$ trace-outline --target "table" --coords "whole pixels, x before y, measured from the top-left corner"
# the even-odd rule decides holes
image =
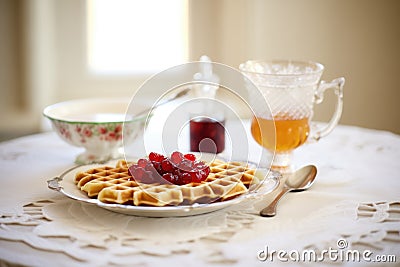
[[[0,217],[0,258],[2,263],[33,266],[173,266],[185,264],[189,266],[237,266],[294,265],[313,263],[319,266],[336,264],[346,266],[373,264],[395,266],[400,263],[400,180],[399,168],[400,150],[400,136],[388,132],[340,125],[327,137],[316,144],[305,145],[295,152],[295,165],[315,164],[318,168],[317,180],[310,190],[299,193],[289,193],[279,204],[277,217],[265,218],[258,216],[258,211],[273,198],[279,189],[261,199],[243,202],[238,205],[220,211],[192,217],[172,218],[147,218],[124,215],[108,211],[92,205],[72,200],[47,188],[46,181],[71,167],[73,159],[82,150],[67,145],[52,132],[38,134],[0,143],[1,188]]]

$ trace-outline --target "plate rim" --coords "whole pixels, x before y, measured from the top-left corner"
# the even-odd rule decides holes
[[[65,196],[76,201],[92,204],[104,209],[128,215],[151,217],[179,217],[196,215],[220,210],[241,202],[247,199],[262,197],[270,193],[279,186],[281,174],[279,172],[265,168],[257,168],[257,171],[264,170],[264,177],[255,190],[244,194],[230,200],[218,202],[206,203],[207,204],[196,203],[189,205],[163,206],[162,207],[150,206],[139,206],[114,203],[105,203],[96,198],[91,198],[77,187],[72,179],[80,168],[93,168],[97,166],[103,166],[107,165],[112,166],[120,159],[115,159],[100,163],[94,163],[74,166],[66,170],[59,175],[47,181],[49,189],[60,192]],[[66,191],[64,187],[66,182],[72,182],[76,187],[72,189],[78,193],[76,194]],[[265,191],[260,194],[256,191],[264,185],[266,181],[274,183]],[[171,212],[171,216],[167,214]],[[71,181],[67,180],[70,177]],[[81,192],[82,196],[78,195]]]

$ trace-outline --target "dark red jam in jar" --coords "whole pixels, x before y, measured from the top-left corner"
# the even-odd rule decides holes
[[[224,121],[220,121],[207,117],[198,117],[190,120],[190,147],[191,151],[197,152],[220,153],[225,149],[225,130]]]

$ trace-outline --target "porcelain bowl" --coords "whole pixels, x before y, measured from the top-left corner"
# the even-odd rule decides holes
[[[144,130],[147,114],[136,117],[126,114],[129,104],[129,99],[119,98],[93,98],[91,99],[81,99],[62,102],[48,106],[43,110],[43,115],[51,121],[53,128],[60,137],[69,144],[79,147],[83,147],[86,151],[76,157],[75,163],[80,164],[87,164],[106,161],[108,160],[122,157],[122,147],[133,142]]]

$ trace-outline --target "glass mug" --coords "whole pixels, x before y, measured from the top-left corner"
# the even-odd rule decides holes
[[[317,141],[331,132],[337,124],[341,116],[343,105],[343,88],[345,81],[343,77],[335,79],[330,82],[320,81],[324,68],[321,63],[285,60],[269,61],[257,61],[251,60],[241,64],[239,68],[259,89],[265,99],[260,99],[257,94],[253,94],[249,90],[249,100],[254,112],[251,125],[251,133],[256,142],[274,154],[271,168],[284,172],[292,172],[291,159],[292,151],[310,139]],[[313,116],[313,106],[322,102],[324,93],[328,89],[333,89],[337,97],[336,108],[330,121],[324,128],[311,132],[310,122]]]

